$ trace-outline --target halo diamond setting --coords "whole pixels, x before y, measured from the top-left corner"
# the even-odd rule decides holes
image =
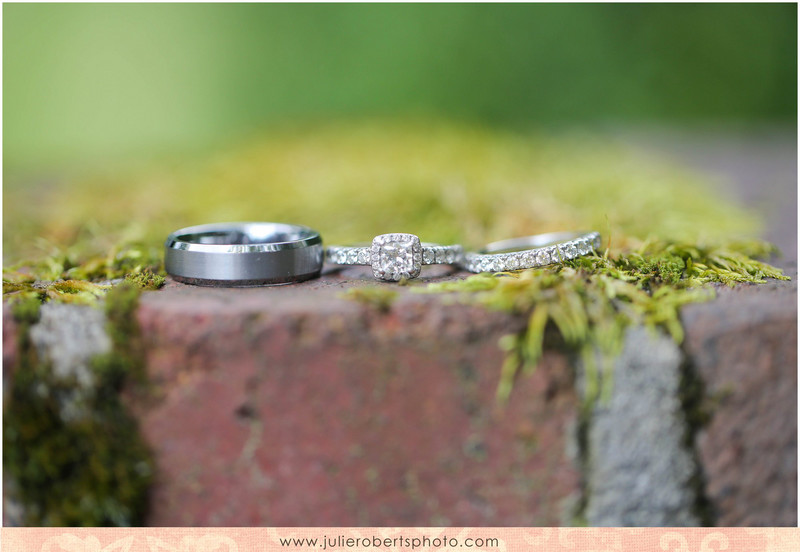
[[[373,240],[370,251],[372,269],[375,278],[387,281],[398,281],[402,279],[411,279],[419,276],[422,265],[422,245],[417,235],[403,233],[377,235]]]

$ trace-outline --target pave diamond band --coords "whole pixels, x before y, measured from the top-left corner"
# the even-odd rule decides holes
[[[344,265],[371,265],[371,247],[351,247],[331,246],[327,248],[327,261],[333,264]],[[421,243],[422,265],[445,264],[455,264],[460,258],[463,249],[458,245],[445,246]]]
[[[443,264],[457,264],[462,260],[463,252],[461,245],[445,245],[422,243],[416,235],[403,233],[377,235],[369,247],[329,246],[325,252],[329,263],[341,265],[368,265],[372,267],[375,278],[388,281],[416,278],[420,273],[422,265]]]
[[[601,247],[600,234],[596,232],[561,232],[536,235],[494,242],[489,244],[478,253],[466,253],[461,265],[465,270],[476,273],[485,272],[499,272],[539,267],[561,262],[591,253]]]

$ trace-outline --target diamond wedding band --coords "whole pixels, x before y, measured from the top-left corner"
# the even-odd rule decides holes
[[[209,224],[184,228],[170,234],[165,243],[165,269],[175,279],[184,283],[212,286],[247,286],[280,284],[298,282],[317,277],[320,273],[323,261],[323,248],[320,233],[305,226],[265,222]]]
[[[491,243],[478,253],[466,253],[461,265],[465,270],[476,273],[485,272],[498,272],[540,267],[589,254],[601,246],[600,235],[596,232],[561,232],[542,234],[505,240]]]
[[[359,247],[331,246],[327,248],[327,258],[330,263],[341,265],[371,265],[375,279],[390,281],[416,278],[420,273],[422,265],[443,264],[457,264],[462,260],[463,252],[461,245],[445,245],[422,243],[416,235],[403,233],[377,235],[373,240],[371,246]]]

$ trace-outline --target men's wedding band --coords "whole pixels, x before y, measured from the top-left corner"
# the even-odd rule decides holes
[[[175,279],[184,283],[211,286],[250,286],[283,284],[303,281],[320,276],[324,254],[320,233],[305,226],[266,222],[208,224],[180,229],[169,235],[165,243],[165,269]]]
[[[371,246],[356,247],[342,246],[331,246],[327,248],[327,258],[330,263],[341,265],[368,265],[372,267],[374,278],[386,281],[396,281],[415,278],[420,274],[422,265],[443,264],[457,264],[462,260],[463,250],[460,245],[443,245],[421,242],[418,236],[405,233],[393,233],[376,236],[373,240]]]
[[[499,241],[488,244],[481,251],[466,253],[461,265],[465,270],[476,273],[485,272],[499,272],[540,267],[587,255],[599,249],[601,245],[600,235],[596,232],[557,232],[530,236]]]

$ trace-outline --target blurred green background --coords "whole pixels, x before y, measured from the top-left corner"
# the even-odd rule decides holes
[[[279,124],[358,116],[434,116],[517,128],[657,124],[796,124],[796,4],[548,4],[512,5],[118,4],[4,4],[3,8],[4,84],[3,94],[4,176],[83,166],[110,159],[132,159],[206,151]]]

